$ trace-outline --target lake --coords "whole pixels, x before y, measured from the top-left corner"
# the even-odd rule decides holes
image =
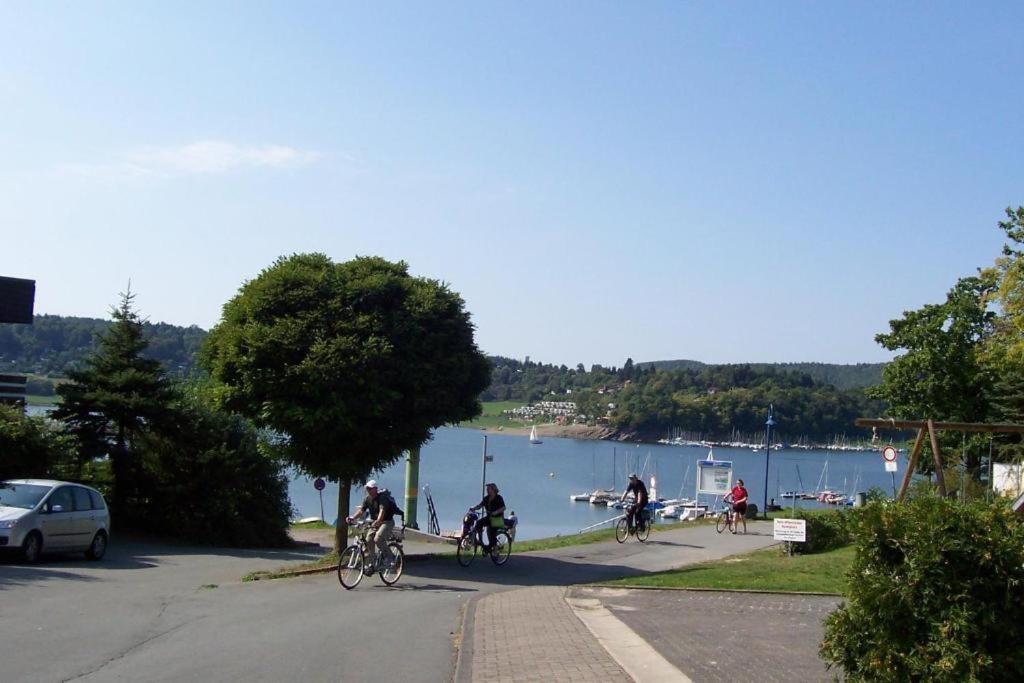
[[[617,516],[618,511],[570,500],[568,496],[614,485],[620,493],[630,472],[643,472],[646,484],[655,473],[659,498],[695,497],[696,461],[706,458],[707,448],[549,438],[539,445],[530,445],[527,437],[488,432],[488,450],[495,458],[487,466],[487,480],[497,483],[509,509],[515,511],[519,519],[517,538],[526,539],[568,534]],[[464,511],[482,498],[481,461],[483,433],[476,429],[441,428],[421,450],[420,485],[430,487],[442,531],[459,529]],[[792,490],[816,490],[819,484],[849,493],[867,490],[873,486],[892,492],[892,478],[885,471],[880,452],[844,452],[789,449],[771,452],[768,475],[768,497],[792,506],[792,501],[781,499],[780,492]],[[743,478],[752,502],[762,508],[765,488],[765,454],[744,449],[714,448],[715,459],[733,461],[734,479]],[[309,478],[292,475],[288,490],[297,518],[320,516],[320,499]],[[375,476],[381,487],[390,489],[400,505],[404,505],[405,463],[403,459]],[[323,495],[324,517],[332,523],[337,517],[338,485],[328,483]],[[421,489],[418,510],[419,528],[427,528],[426,500]],[[907,466],[906,453],[898,454],[897,486]],[[363,491],[357,487],[352,491],[352,509],[362,500]],[[827,507],[814,501],[797,501],[798,508]],[[45,413],[47,408],[30,405],[29,414]],[[714,504],[714,497],[701,495],[700,502]],[[827,462],[827,481],[821,478]]]
[[[539,445],[529,445],[527,437],[488,432],[488,450],[495,458],[487,466],[487,479],[498,485],[509,509],[515,511],[519,519],[518,539],[530,539],[570,533],[616,516],[618,511],[570,500],[568,496],[614,485],[622,492],[629,471],[644,472],[645,484],[655,473],[659,498],[693,497],[696,483],[696,461],[706,458],[707,448],[549,438]],[[441,428],[421,450],[420,487],[430,486],[442,531],[461,528],[462,514],[482,497],[481,463],[483,432],[473,429]],[[783,450],[771,452],[768,476],[768,497],[781,504],[780,492],[797,489],[815,490],[827,461],[827,486],[850,493],[859,478],[856,491],[865,491],[875,485],[891,493],[893,480],[884,470],[881,453]],[[733,461],[734,478],[743,478],[752,502],[762,507],[765,485],[765,452],[715,447],[715,459]],[[289,493],[298,517],[320,516],[320,500],[309,478],[297,476],[290,481]],[[405,459],[375,475],[381,487],[390,489],[400,505],[404,504]],[[332,523],[337,516],[337,485],[328,483],[323,496],[325,518]],[[427,528],[426,503],[421,489],[418,510],[419,528]],[[906,454],[900,453],[897,485],[906,467]],[[363,498],[362,489],[353,489],[352,508]],[[813,501],[798,501],[798,507],[825,507]],[[713,503],[713,496],[701,496],[701,502]]]

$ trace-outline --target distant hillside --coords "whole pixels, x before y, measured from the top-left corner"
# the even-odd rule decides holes
[[[877,385],[881,382],[882,373],[885,363],[832,364],[820,363],[746,363],[753,369],[772,369],[809,375],[815,382],[832,385],[841,390],[861,388]],[[726,364],[715,366],[692,360],[666,360],[636,363],[637,368],[654,367],[664,370],[684,369],[697,371],[710,367],[721,367],[741,364]]]
[[[37,315],[32,325],[0,325],[0,367],[9,371],[56,377],[64,376],[69,368],[80,361],[95,348],[97,335],[111,325],[111,321],[92,318],[49,315]],[[195,355],[207,332],[196,326],[181,327],[165,323],[144,323],[144,330],[149,343],[146,355],[160,361],[170,373],[187,375],[195,368]]]
[[[692,360],[672,360],[636,363],[628,359],[621,368],[594,365],[587,369],[581,364],[573,368],[493,356],[492,385],[482,395],[483,400],[538,400],[543,396],[619,384],[626,380],[635,380],[642,371],[654,368],[661,370],[684,370],[696,373],[717,369],[742,368],[741,364],[714,365]],[[80,361],[95,347],[96,335],[109,327],[111,321],[92,318],[38,315],[33,325],[0,325],[0,368],[12,371],[52,377],[64,376],[68,368]],[[161,361],[171,374],[189,375],[196,367],[195,356],[207,332],[196,326],[182,327],[164,323],[145,323],[145,332],[150,344],[146,355]],[[840,390],[856,389],[879,384],[884,363],[845,365],[816,363],[743,364],[755,370],[770,370],[807,376],[816,383],[833,386]]]

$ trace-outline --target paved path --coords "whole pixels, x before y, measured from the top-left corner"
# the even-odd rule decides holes
[[[840,603],[836,597],[701,591],[637,590],[577,587],[570,589],[570,597],[596,598],[619,619],[656,649],[660,654],[695,681],[714,683],[753,679],[766,682],[825,681],[832,679],[816,653],[823,634],[823,620]]]
[[[614,673],[617,681],[631,679],[575,615],[565,599],[567,586],[653,571],[658,571],[765,547],[774,543],[767,523],[751,523],[747,535],[717,534],[712,526],[701,525],[654,533],[647,543],[641,544],[631,538],[624,544],[611,542],[571,547],[537,553],[515,554],[507,566],[498,568],[483,566],[480,571],[507,570],[507,583],[514,586],[525,571],[540,586],[490,594],[476,600],[466,620],[467,642],[462,643],[457,682],[502,680],[515,681],[544,680],[551,681],[592,680]]]
[[[629,680],[626,674],[568,607],[564,599],[565,587],[536,587],[497,593],[484,598],[477,603],[472,626],[472,681],[505,682],[566,680],[587,681],[614,681]]]
[[[613,674],[618,681],[629,678],[578,620],[563,597],[569,586],[661,569],[752,550],[773,543],[767,526],[751,525],[752,535],[719,535],[704,525],[654,533],[647,544],[609,542],[513,556],[505,567],[481,560],[464,569],[448,557],[409,563],[399,584],[388,589],[372,576],[351,592],[342,590],[333,574],[251,583],[238,581],[247,572],[308,561],[320,551],[314,547],[290,551],[242,551],[169,545],[117,539],[103,562],[89,563],[76,556],[47,558],[39,565],[0,564],[0,678],[4,681],[230,681],[449,680],[453,674],[461,624],[465,625],[458,679],[492,681],[495,667],[501,680],[588,680]],[[629,604],[616,604],[613,613],[626,623]],[[661,647],[667,659],[675,655]]]

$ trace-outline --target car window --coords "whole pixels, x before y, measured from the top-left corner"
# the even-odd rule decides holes
[[[73,510],[73,499],[70,487],[65,486],[57,489],[52,493],[47,502],[47,510],[52,511],[53,507],[57,505],[61,505],[64,512],[69,512]]]
[[[74,503],[74,509],[77,511],[88,511],[92,509],[92,504],[90,499],[88,490],[78,486],[72,488]]]
[[[90,497],[92,509],[97,510],[104,510],[105,508],[102,498],[100,494],[91,490],[87,490]]]
[[[53,487],[39,485],[23,484],[5,481],[0,483],[0,506],[33,509]]]

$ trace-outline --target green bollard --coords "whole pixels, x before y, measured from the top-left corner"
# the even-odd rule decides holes
[[[420,458],[420,448],[417,447],[406,452],[406,479],[405,502],[404,508],[405,512],[405,522],[406,526],[418,530],[417,517],[418,485],[418,473]]]

